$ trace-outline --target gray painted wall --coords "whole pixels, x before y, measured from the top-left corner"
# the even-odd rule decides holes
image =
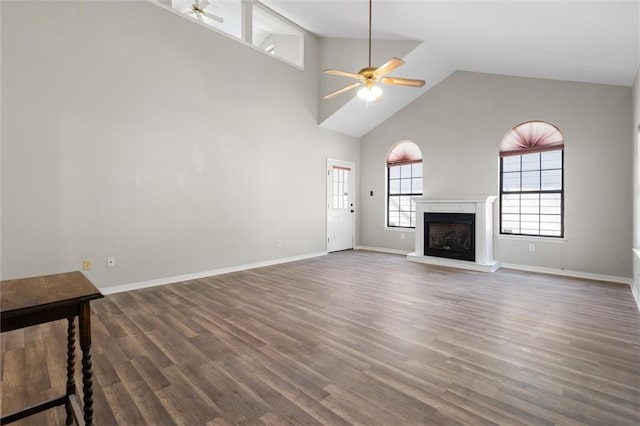
[[[640,250],[640,68],[636,76],[633,88],[633,125],[632,129],[634,136],[634,156],[633,189],[634,211],[633,217],[634,223],[634,234],[633,247]],[[637,303],[640,309],[640,259],[634,256],[634,276],[633,285]]]
[[[632,89],[633,97],[633,125],[632,129],[634,136],[634,191],[633,190],[634,196],[634,239],[633,246],[636,248],[640,248],[640,139],[639,141],[640,133],[640,69],[639,69]]]
[[[3,279],[80,269],[82,259],[92,259],[94,269],[86,274],[100,287],[105,287],[325,251],[325,166],[327,157],[359,162],[359,141],[317,127],[319,72],[318,38],[306,33],[305,72],[146,2],[79,2],[9,3],[2,3],[2,247]],[[116,268],[106,268],[106,256],[116,256]]]
[[[385,230],[385,159],[388,149],[399,140],[412,140],[421,147],[424,160],[425,196],[499,194],[499,145],[502,138],[513,126],[531,119],[545,120],[559,126],[565,137],[565,242],[551,242],[512,237],[495,237],[495,258],[508,263],[626,277],[632,277],[630,249],[632,245],[632,185],[628,177],[632,175],[632,139],[631,88],[513,77],[464,72],[457,72],[363,137],[361,143],[361,204],[360,241],[362,245],[413,251],[413,233]],[[536,244],[536,251],[531,253],[527,250],[530,243]]]

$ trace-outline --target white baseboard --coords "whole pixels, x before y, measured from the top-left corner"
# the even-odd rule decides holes
[[[601,281],[625,284],[631,286],[632,282],[631,278],[607,275],[560,269],[534,266],[503,263],[501,268],[525,271],[557,275]]]
[[[248,264],[182,275],[120,285],[100,288],[101,292],[106,295],[164,285],[180,282],[247,270],[302,260],[327,255],[326,251],[312,253]],[[640,311],[640,291],[634,286],[631,278],[597,274],[583,272],[516,264],[502,263],[501,268],[565,276],[617,283],[626,284],[630,286],[635,300]],[[355,250],[366,250],[394,254],[407,255],[411,251],[368,246],[355,246]]]
[[[256,268],[269,266],[301,260],[327,255],[326,251],[313,253],[290,257],[271,260],[249,264],[235,266],[200,272],[145,281],[108,287],[100,288],[101,292],[106,295],[152,287],[165,285],[180,282],[214,276],[233,272],[237,272]]]
[[[505,263],[501,263],[501,268],[557,275],[594,280],[618,283],[630,285],[633,289],[631,278],[607,275],[560,269]],[[402,250],[379,247],[365,246],[356,246],[355,249],[360,250],[365,250],[396,254],[408,255],[412,252]],[[634,289],[634,294],[638,301],[638,291]]]
[[[633,296],[639,311],[640,311],[640,262],[639,264],[640,256],[640,249],[634,248],[632,250],[636,258],[634,258],[634,274],[635,280],[631,283],[631,288]]]
[[[639,285],[640,287],[640,283],[636,282],[637,283],[631,283],[631,290],[638,309],[640,312],[640,291],[638,288]]]
[[[394,249],[385,248],[368,246],[357,246],[353,249],[359,250],[363,250],[380,252],[393,254],[397,254],[406,255],[410,253],[410,251]]]

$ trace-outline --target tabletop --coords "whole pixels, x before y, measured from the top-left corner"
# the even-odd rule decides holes
[[[25,311],[44,309],[54,306],[91,300],[103,297],[99,291],[82,272],[76,271],[64,273],[0,281],[0,308],[3,318]]]

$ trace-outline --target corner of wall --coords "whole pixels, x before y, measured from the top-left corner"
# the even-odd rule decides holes
[[[640,310],[640,66],[636,73],[635,81],[633,86],[632,93],[633,134],[632,138],[634,158],[633,177],[633,214],[633,245],[634,249],[633,276],[631,287],[634,298],[639,310]]]
[[[633,277],[630,285],[632,293],[638,309],[640,312],[640,249],[633,248]]]

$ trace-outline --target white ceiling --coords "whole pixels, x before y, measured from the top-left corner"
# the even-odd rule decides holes
[[[410,39],[426,41],[455,69],[469,71],[564,80],[631,86],[639,66],[640,48],[639,35],[640,19],[639,14],[640,0],[612,1],[569,0],[543,1],[496,0],[492,1],[464,0],[373,0],[373,37],[383,39]],[[264,4],[306,29],[322,37],[355,38],[367,38],[368,0],[261,0]]]

